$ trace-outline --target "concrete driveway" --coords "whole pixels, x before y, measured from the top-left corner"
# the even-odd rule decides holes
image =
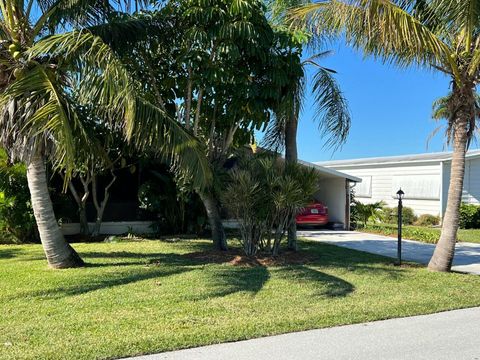
[[[396,258],[397,254],[397,238],[358,232],[343,231],[307,230],[299,230],[297,236],[309,239],[361,251],[372,253],[389,257]],[[457,243],[455,255],[452,270],[462,272],[480,275],[480,244],[468,243]],[[424,264],[428,264],[436,245],[407,240],[402,240],[402,259]]]

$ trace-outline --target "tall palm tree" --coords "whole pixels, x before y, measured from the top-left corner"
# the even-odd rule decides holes
[[[286,163],[294,163],[298,162],[297,137],[298,125],[301,111],[306,98],[306,92],[308,83],[307,66],[314,67],[314,74],[311,80],[311,91],[314,100],[315,110],[313,120],[318,123],[321,134],[326,138],[325,145],[334,148],[339,146],[345,141],[349,131],[351,119],[347,103],[334,76],[336,72],[320,65],[318,60],[328,55],[329,50],[315,55],[301,62],[301,70],[284,95],[274,112],[274,120],[269,127],[264,140],[267,146],[285,150]],[[288,236],[288,249],[297,250],[296,225],[294,221],[289,227]]]
[[[136,85],[111,49],[98,34],[111,39],[108,27],[100,27],[108,13],[114,10],[108,3],[91,0],[58,1],[40,0],[0,0],[0,139],[10,158],[25,162],[27,166],[27,177],[32,200],[32,205],[41,240],[49,265],[54,268],[74,267],[83,265],[82,259],[65,240],[56,221],[48,191],[45,161],[50,161],[54,168],[64,169],[67,181],[74,169],[78,148],[88,148],[95,151],[78,111],[81,106],[93,104],[92,115],[110,122],[123,123],[126,135],[131,138],[141,139],[142,147],[152,146],[170,156],[178,166],[185,168],[192,166],[192,173],[197,181],[203,182],[206,166],[200,151],[194,144],[192,138],[174,121],[167,118],[160,109],[136,97]],[[127,18],[122,26],[118,24],[113,31],[123,30],[124,37],[132,27]]]
[[[428,266],[433,271],[449,271],[452,263],[459,224],[459,208],[461,203],[465,166],[465,155],[477,128],[475,91],[480,77],[480,2],[476,0],[453,1],[449,0],[347,0],[343,1],[333,0],[306,5],[293,11],[293,21],[309,26],[318,35],[345,36],[347,43],[367,54],[404,67],[414,64],[444,73],[451,78],[451,95],[448,102],[449,126],[453,151],[450,181],[446,211],[444,215],[441,236]]]

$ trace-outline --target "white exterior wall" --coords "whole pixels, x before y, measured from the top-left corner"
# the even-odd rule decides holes
[[[473,158],[475,159],[466,160],[463,192],[462,197],[462,201],[466,203],[480,205],[480,158]],[[442,214],[445,212],[448,194],[448,190],[450,178],[451,164],[452,162],[448,161],[443,163],[443,190],[442,195],[443,199],[442,206]]]
[[[356,199],[361,202],[368,203],[383,201],[390,207],[397,206],[398,202],[394,195],[398,189],[395,187],[401,187],[406,193],[406,197],[404,201],[404,206],[412,208],[417,215],[426,214],[439,215],[441,210],[441,166],[438,161],[435,162],[422,163],[414,164],[390,164],[368,165],[356,165],[334,166],[336,170],[364,179],[367,184],[370,177],[371,179],[371,196],[366,197],[356,194]],[[405,185],[410,186],[415,183],[417,177],[418,183],[431,181],[438,184],[438,188],[427,190],[437,194],[430,199],[419,198],[411,198],[408,194],[408,190]],[[402,179],[407,179],[409,183],[402,186]]]
[[[346,224],[345,214],[347,197],[346,188],[346,179],[342,178],[328,178],[320,180],[319,184],[319,190],[314,197],[328,207],[329,217],[329,222],[337,222]]]
[[[125,234],[129,232],[136,234],[142,234],[153,233],[154,229],[151,227],[152,223],[151,221],[134,221],[124,222],[118,221],[120,222],[102,222],[100,230],[100,234],[105,235],[116,235]],[[61,225],[61,229],[64,235],[74,235],[80,233],[80,223],[65,223]],[[93,230],[95,223],[89,223],[90,230]]]

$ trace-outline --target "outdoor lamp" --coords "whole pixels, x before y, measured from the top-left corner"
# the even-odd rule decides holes
[[[397,253],[397,265],[401,266],[402,239],[402,222],[403,224],[402,217],[403,204],[402,201],[405,195],[404,190],[403,192],[401,188],[396,193],[398,201],[398,232]]]
[[[397,199],[401,201],[403,199],[405,194],[402,189],[399,189],[396,194],[397,195]]]

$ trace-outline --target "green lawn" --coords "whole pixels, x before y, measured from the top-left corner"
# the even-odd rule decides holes
[[[403,237],[413,240],[430,243],[436,243],[440,237],[441,229],[429,227],[413,226],[408,225],[403,227]],[[368,224],[366,228],[359,228],[359,231],[367,232],[389,236],[397,236],[397,226],[392,224]],[[460,229],[458,232],[458,240],[461,242],[467,242],[480,243],[480,229]]]
[[[308,264],[281,266],[238,266],[195,257],[187,254],[210,249],[210,242],[198,240],[175,242],[152,241],[84,244],[74,244],[77,250],[89,264],[88,268],[57,271],[47,269],[40,245],[0,246],[0,359],[105,359],[155,352],[302,330],[439,311],[480,305],[480,277],[471,275],[431,273],[424,268],[413,266],[401,268],[393,266],[390,259],[310,241],[301,241],[301,248],[312,257]]]

